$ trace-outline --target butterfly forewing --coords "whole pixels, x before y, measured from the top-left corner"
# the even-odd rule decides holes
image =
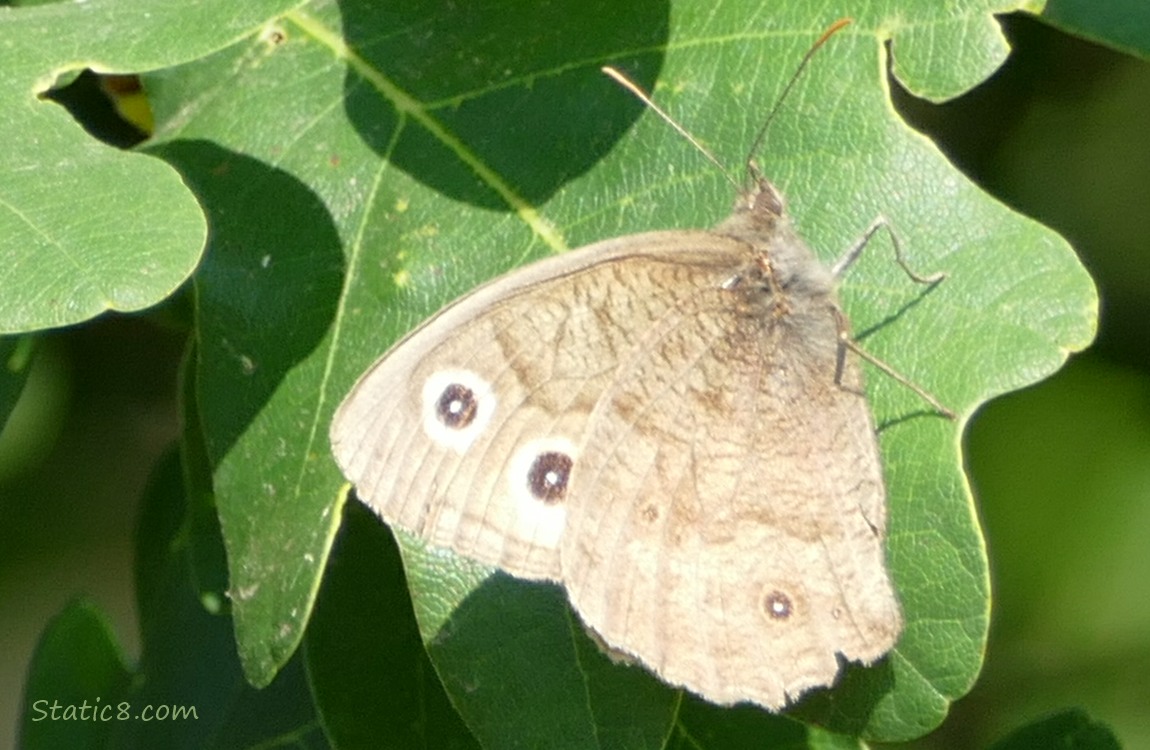
[[[332,428],[333,453],[345,474],[356,486],[358,495],[385,519],[433,543],[527,578],[560,580],[558,548],[570,502],[559,456],[571,459],[567,474],[579,472],[578,458],[592,413],[615,376],[620,357],[634,357],[645,334],[635,311],[642,307],[648,316],[675,310],[676,300],[632,297],[634,290],[650,283],[649,274],[681,274],[676,255],[651,263],[652,251],[668,233],[654,233],[600,243],[550,259],[491,283],[451,305],[400,342],[371,367],[337,411]],[[712,266],[712,278],[721,275],[723,262],[703,251],[699,264]],[[556,491],[540,494],[540,486]]]

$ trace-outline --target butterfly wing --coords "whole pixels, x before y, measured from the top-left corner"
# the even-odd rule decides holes
[[[613,239],[533,264],[482,287],[448,307],[401,341],[369,369],[338,409],[331,428],[332,451],[345,475],[356,485],[358,495],[387,521],[439,545],[527,579],[560,579],[559,549],[571,500],[565,493],[569,474],[576,472],[590,417],[615,378],[622,359],[641,351],[650,321],[682,309],[697,287],[714,287],[729,276],[733,258],[703,232],[655,233]],[[669,298],[662,294],[667,286],[678,289]]]
[[[742,290],[728,286],[695,293],[676,314],[664,316],[640,349],[629,353],[594,412],[571,489],[573,497],[560,552],[563,579],[576,610],[608,645],[636,657],[664,679],[718,703],[752,701],[775,710],[808,688],[831,684],[839,670],[837,654],[869,664],[892,647],[901,628],[899,608],[884,565],[885,497],[877,446],[857,367],[849,361],[839,383],[835,379],[839,326],[833,299],[788,299],[784,307],[776,307],[763,287]]]
[[[633,655],[665,679],[721,703],[749,700],[774,709],[811,686],[831,684],[838,670],[837,656],[870,663],[891,648],[902,625],[884,561],[885,503],[878,453],[856,366],[848,362],[840,383],[835,381],[838,328],[831,300],[792,299],[784,308],[762,298],[765,289],[742,279],[757,263],[747,243],[705,232],[666,232],[612,239],[514,272],[459,300],[404,339],[370,369],[341,406],[332,425],[333,453],[362,498],[386,520],[439,545],[526,578],[560,580],[584,621],[613,648]]]

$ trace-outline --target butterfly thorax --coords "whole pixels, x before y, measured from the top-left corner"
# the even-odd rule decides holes
[[[715,233],[732,237],[748,244],[753,256],[741,282],[760,283],[774,296],[784,298],[800,298],[821,307],[828,303],[837,307],[834,278],[830,271],[816,258],[792,227],[781,193],[766,178],[759,178],[753,188],[741,194],[735,204],[732,214],[715,228]],[[783,299],[776,299],[775,304],[783,303]]]

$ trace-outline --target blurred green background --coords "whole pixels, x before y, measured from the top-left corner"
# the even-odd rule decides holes
[[[1113,727],[1126,747],[1150,747],[1150,544],[1150,403],[1150,139],[1150,65],[1052,30],[1027,16],[1003,19],[1015,53],[993,79],[961,99],[936,107],[896,93],[896,104],[912,124],[931,135],[961,169],[1007,204],[1055,228],[1071,241],[1100,286],[1103,308],[1099,341],[1056,376],[1034,388],[999,399],[979,412],[966,434],[967,461],[989,544],[996,598],[986,668],[972,693],[956,705],[943,728],[911,746],[926,748],[979,748],[1016,726],[1063,707],[1080,706]],[[101,605],[133,659],[136,635],[131,548],[138,499],[155,459],[178,437],[177,374],[185,333],[167,322],[169,310],[143,317],[115,317],[41,337],[27,391],[0,440],[0,654],[0,749],[12,742],[26,664],[42,628],[69,600],[82,595]]]

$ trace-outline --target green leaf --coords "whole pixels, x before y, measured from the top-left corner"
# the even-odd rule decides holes
[[[1050,0],[1041,16],[1043,20],[1060,29],[1087,39],[1145,59],[1150,58],[1150,7],[1142,0],[1111,0],[1101,3],[1090,0]]]
[[[305,639],[305,656],[313,694],[329,739],[338,747],[435,748],[472,748],[478,746],[450,702],[424,649],[411,605],[397,547],[385,528],[363,505],[347,505],[344,520]]]
[[[232,591],[242,658],[254,682],[265,684],[298,644],[338,520],[339,476],[328,454],[327,427],[338,393],[326,393],[333,367],[340,367],[340,392],[364,360],[344,361],[330,339],[333,320],[344,315],[345,247],[356,253],[363,247],[394,245],[394,233],[426,213],[438,223],[456,212],[449,200],[392,170],[384,204],[373,203],[387,141],[366,141],[355,125],[362,123],[369,137],[394,117],[386,101],[360,77],[375,74],[363,65],[350,83],[332,58],[347,54],[333,35],[336,18],[320,19],[320,7],[285,18],[276,33],[226,51],[202,63],[148,77],[161,135],[154,151],[178,165],[212,217],[214,245],[198,276],[201,407],[232,568]],[[530,93],[551,105],[528,107],[543,119],[497,144],[526,180],[538,172],[552,182],[537,189],[552,190],[576,165],[545,174],[530,168],[513,144],[531,132],[555,132],[585,107],[585,97],[555,99],[541,82]],[[454,157],[428,160],[430,144],[402,141],[392,158],[452,192],[495,204],[499,197],[475,181]],[[495,121],[526,93],[519,82],[481,106],[445,110],[475,120],[470,133]],[[403,35],[373,54],[384,55],[422,81],[429,54]],[[607,137],[593,150],[580,145],[586,134],[578,134],[562,150],[583,171],[613,142]],[[427,10],[411,7],[413,18],[349,20],[349,28],[366,30],[390,24],[411,25]],[[476,269],[465,267],[467,285],[507,265],[506,259],[476,257]],[[626,112],[606,121],[617,136],[637,113],[631,102],[620,96]],[[393,211],[404,213],[408,187],[421,201],[401,223],[388,220]],[[206,92],[194,118],[186,118],[186,92]],[[513,217],[499,219],[505,228],[531,241],[528,226]],[[639,15],[623,28],[649,31],[665,25]],[[410,327],[435,303],[428,299],[404,314]],[[300,131],[276,130],[272,141],[262,123],[296,122]],[[561,38],[561,14],[536,24]],[[589,68],[578,79],[604,85],[597,68]],[[250,127],[236,129],[235,111],[250,112]],[[372,357],[387,339],[375,336],[362,355]],[[450,44],[439,49],[442,69],[455,57]],[[490,211],[477,211],[470,226],[489,224]],[[507,21],[493,16],[482,21],[498,30]],[[552,150],[555,141],[535,145],[542,154]],[[538,42],[523,54],[552,49]],[[306,89],[295,88],[301,75],[309,80]],[[292,144],[301,137],[311,143],[301,149]],[[602,121],[579,119],[599,130]],[[361,324],[356,336],[369,334]]]
[[[613,663],[588,637],[558,586],[526,584],[466,560],[433,551],[425,553],[411,536],[398,532],[416,607],[416,617],[424,634],[434,634],[427,647],[456,706],[484,746],[497,746],[513,735],[529,747],[661,747],[677,712],[680,696],[639,669]]]
[[[668,750],[695,750],[699,748],[730,750],[793,750],[800,747],[815,750],[860,750],[866,746],[856,738],[837,735],[783,716],[770,714],[751,706],[745,705],[728,708],[718,707],[686,694],[679,713],[675,730],[667,746]]]
[[[224,560],[203,559],[199,554],[206,545],[197,510],[184,493],[195,467],[186,466],[174,452],[162,460],[151,481],[136,533],[136,580],[142,649],[133,689],[124,698],[134,718],[149,706],[154,712],[168,706],[174,717],[178,708],[188,718],[163,721],[128,720],[117,723],[113,747],[234,747],[284,745],[319,748],[328,746],[316,718],[301,657],[291,660],[267,689],[255,690],[245,682],[235,651],[232,619],[218,607],[212,591],[200,583],[218,577],[209,568],[223,566]]]
[[[1044,750],[1048,748],[1059,748],[1065,750],[1117,750],[1121,747],[1117,739],[1105,724],[1092,720],[1082,709],[1071,709],[1037,721],[1016,730],[992,746],[990,750]]]
[[[19,734],[19,746],[30,750],[62,748],[105,748],[118,720],[118,705],[127,691],[131,676],[123,662],[123,658],[104,618],[91,604],[75,602],[50,622],[40,639],[26,679],[23,711]]]
[[[474,8],[430,4],[312,3],[208,59],[146,77],[159,127],[154,153],[177,164],[212,220],[211,249],[197,277],[199,402],[228,553],[240,656],[250,680],[265,685],[299,645],[341,515],[342,482],[328,454],[327,431],[332,412],[355,378],[396,339],[446,302],[502,271],[595,240],[640,230],[713,226],[729,212],[732,189],[685,141],[597,72],[607,62],[625,69],[734,170],[798,60],[834,17],[807,6],[752,8],[740,3],[600,5],[571,2]],[[786,194],[797,227],[823,260],[832,261],[880,214],[888,217],[915,269],[947,272],[948,280],[924,294],[892,262],[889,240],[876,240],[848,277],[841,296],[863,346],[967,417],[986,399],[1044,377],[1093,338],[1097,303],[1094,287],[1063,239],[986,197],[892,112],[883,75],[887,40],[893,44],[895,74],[913,91],[935,98],[955,95],[991,72],[1007,51],[991,15],[1021,3],[954,2],[945,10],[923,3],[871,2],[852,7],[855,22],[823,48],[774,122],[760,161]],[[434,662],[460,714],[485,745],[526,737],[572,746],[650,746],[721,731],[732,712],[714,709],[688,725],[682,697],[636,668],[612,664],[590,644],[558,588],[518,582],[413,543],[401,544],[418,621]],[[979,673],[988,622],[989,588],[985,551],[958,450],[960,426],[929,414],[917,395],[874,371],[867,387],[879,427],[890,505],[889,557],[907,626],[890,658],[869,669],[850,668],[836,688],[809,696],[793,714],[844,734],[887,740],[913,738],[935,727]]]
[[[136,311],[158,303],[185,281],[200,260],[206,233],[204,215],[174,169],[143,154],[119,151],[91,139],[63,108],[39,96],[55,82],[85,67],[105,72],[146,70],[193,59],[258,30],[256,25],[270,14],[296,3],[289,1],[165,3],[148,0],[93,0],[83,3],[58,3],[31,8],[0,8],[0,112],[0,140],[12,146],[0,152],[0,290],[0,334],[67,325],[86,320],[106,310]]]

